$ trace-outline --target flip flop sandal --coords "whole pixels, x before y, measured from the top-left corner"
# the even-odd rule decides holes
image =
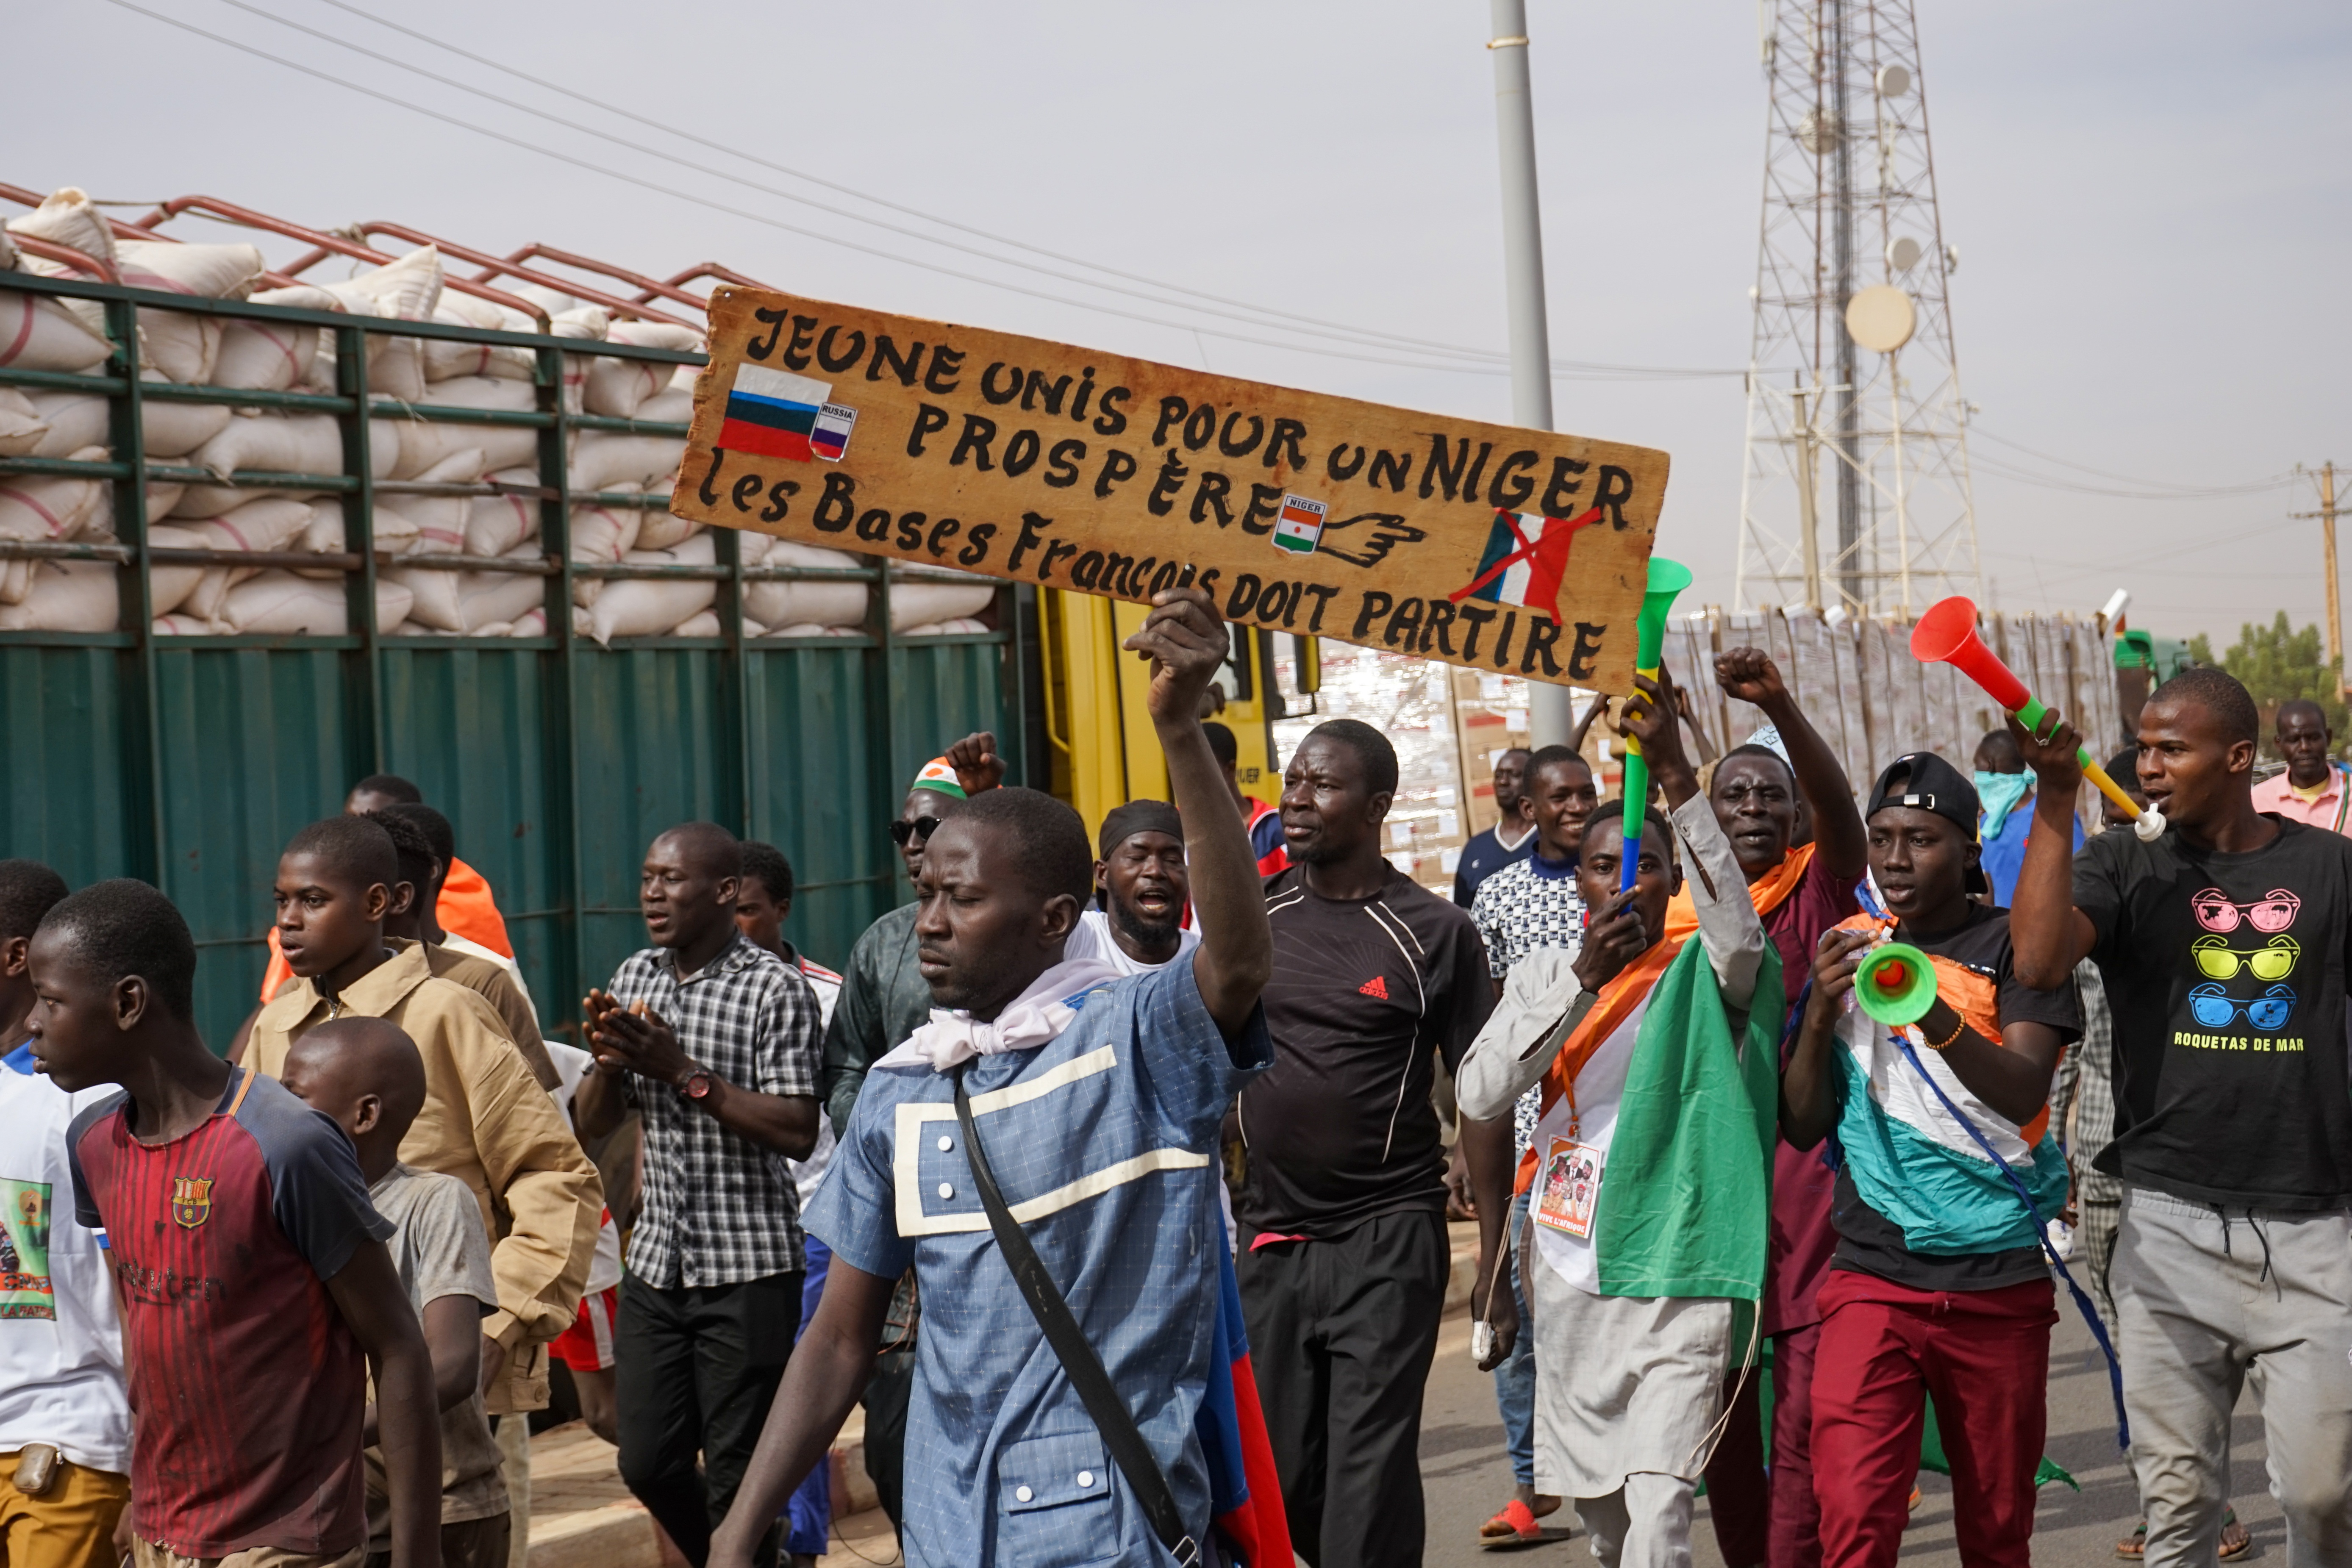
[[[2116,1542],[2115,1553],[2117,1558],[2136,1562],[2144,1558],[2147,1525],[2144,1519],[2137,1527],[2132,1535]]]
[[[1541,1540],[1541,1526],[1528,1504],[1515,1497],[1498,1513],[1481,1525],[1479,1533],[1481,1544],[1486,1546],[1530,1544]]]
[[[2252,1550],[2251,1535],[2240,1522],[2232,1508],[2226,1512],[2218,1555],[2221,1561],[2229,1561],[2244,1555]],[[2127,1561],[2138,1561],[2144,1558],[2147,1526],[2144,1521],[2136,1528],[2133,1535],[2116,1543],[2116,1556]]]

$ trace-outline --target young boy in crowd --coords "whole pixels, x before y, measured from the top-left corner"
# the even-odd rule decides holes
[[[29,1016],[36,1000],[27,965],[29,942],[42,918],[68,893],[61,877],[38,861],[0,860],[0,1562],[15,1568],[66,1568],[112,1560],[111,1539],[130,1494],[131,1419],[123,1379],[119,1312],[98,1235],[79,1222],[70,1201],[66,1133],[76,1114],[111,1094],[103,1085],[70,1094],[37,1075],[29,1040]]]
[[[1930,1394],[1950,1460],[1962,1559],[1991,1568],[2027,1568],[2034,1519],[2034,1479],[2045,1436],[2049,1331],[2058,1319],[2040,1229],[2063,1205],[2068,1176],[2045,1110],[2054,1068],[2082,1024],[2070,976],[2051,991],[2028,988],[2014,963],[2008,912],[1971,899],[1979,802],[1970,781],[1933,752],[1900,757],[1879,776],[1865,810],[1871,870],[1893,921],[1861,915],[1822,938],[1801,1033],[1781,1085],[1783,1136],[1806,1150],[1834,1131],[1843,1151],[1832,1208],[1839,1246],[1818,1300],[1823,1321],[1813,1382],[1812,1460],[1827,1568],[1892,1568],[1900,1550]],[[1899,1029],[1875,1021],[1853,998],[1859,963],[1887,936],[1922,950],[1933,964],[1937,996],[1924,1018]],[[2011,1184],[2011,1174],[2032,1194],[2031,1208]],[[1969,1133],[1971,1123],[2009,1173]]]
[[[68,1093],[112,1083],[125,1090],[81,1111],[67,1136],[77,1215],[109,1245],[123,1309],[126,1371],[137,1420],[131,1465],[131,1527],[137,1568],[320,1568],[353,1560],[365,1542],[362,1429],[368,1373],[378,1389],[393,1568],[436,1565],[439,1456],[431,1362],[384,1243],[392,1229],[372,1208],[351,1142],[274,1081],[214,1056],[193,1025],[194,939],[175,908],[148,884],[125,879],[97,883],[52,908],[31,943],[33,1051],[41,1070]]]
[[[2116,1021],[2118,1133],[2095,1163],[2125,1184],[2111,1276],[2133,1460],[2147,1520],[2145,1562],[2171,1568],[2213,1562],[2227,1512],[2232,1408],[2249,1381],[2261,1399],[2272,1488],[2285,1520],[2285,1561],[2295,1565],[2352,1562],[2352,1250],[2345,1242],[2352,1186],[2352,1084],[2347,1084],[2346,971],[2352,911],[2352,842],[2325,827],[2257,811],[2252,790],[2260,713],[2246,689],[2224,670],[2199,666],[2172,678],[2149,697],[2138,721],[2138,784],[2167,822],[2155,842],[2110,831],[2069,856],[2079,738],[2053,714],[2042,735],[2012,731],[2040,783],[2013,916],[2019,975],[2032,984],[2059,984],[2086,955],[2098,964]]]
[[[1732,843],[1704,797],[1682,746],[1674,687],[1642,676],[1619,723],[1643,748],[1672,815],[1646,812],[1636,844],[1627,843],[1622,802],[1604,803],[1582,832],[1578,873],[1591,918],[1579,951],[1534,950],[1511,968],[1503,998],[1461,1064],[1456,1084],[1465,1117],[1500,1117],[1531,1086],[1543,1086],[1527,1288],[1537,1335],[1536,1488],[1573,1500],[1603,1568],[1687,1563],[1695,1490],[1723,1412],[1727,1374],[1752,1363],[1765,1269],[1774,1067],[1782,998],[1778,958],[1744,883]],[[1674,852],[1677,835],[1690,849],[1696,944],[1668,924],[1667,904],[1683,882]],[[1636,868],[1633,887],[1619,890],[1627,858]]]
[[[488,1406],[494,1415],[541,1408],[549,1397],[542,1344],[570,1326],[583,1290],[603,1211],[601,1184],[576,1138],[509,1038],[497,1012],[476,992],[433,974],[429,952],[422,944],[394,952],[383,928],[400,877],[397,852],[384,827],[364,816],[326,818],[297,833],[279,860],[276,894],[279,943],[296,976],[253,1023],[246,1061],[262,1074],[278,1076],[294,1040],[328,1018],[355,1014],[385,1018],[408,1033],[425,1061],[427,1099],[400,1149],[407,1163],[459,1178],[473,1191],[489,1233],[501,1310],[482,1321]]]
[[[454,1177],[417,1170],[399,1161],[398,1145],[425,1101],[423,1060],[406,1034],[382,1019],[355,1016],[324,1022],[304,1035],[289,1052],[282,1077],[286,1089],[341,1128],[354,1146],[372,1205],[394,1229],[389,1243],[396,1273],[421,1323],[432,1366],[441,1447],[440,1549],[443,1568],[498,1568],[507,1561],[509,1532],[509,1499],[480,1389],[480,1319],[498,1310],[487,1237],[470,1192]],[[375,1437],[380,1412],[371,1404],[363,1419],[369,1447],[369,1548],[366,1568],[387,1568],[390,1553],[388,1503]]]

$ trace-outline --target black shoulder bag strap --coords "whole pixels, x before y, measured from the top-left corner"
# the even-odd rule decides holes
[[[954,1098],[968,1162],[999,1247],[1030,1310],[1102,1436],[1109,1455],[1139,1500],[1153,1530],[1181,1568],[1192,1568],[1202,1561],[1199,1545],[1186,1530],[1168,1480],[1101,1363],[1003,1196],[979,1138],[965,1083],[966,1062],[954,1068]]]

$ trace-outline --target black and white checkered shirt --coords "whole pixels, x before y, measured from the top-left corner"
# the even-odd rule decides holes
[[[2115,1052],[2113,1015],[2097,966],[2086,958],[2075,971],[2084,1019],[2083,1037],[2068,1053],[2061,1076],[2065,1080],[2053,1093],[2052,1121],[2064,1142],[2079,1202],[2120,1204],[2124,1184],[2093,1168],[2091,1162],[2114,1140],[2116,1115],[2113,1072]]]
[[[797,1194],[784,1157],[730,1132],[672,1086],[631,1073],[625,1089],[644,1116],[643,1210],[630,1242],[626,1262],[632,1274],[660,1288],[719,1286],[805,1268]],[[681,984],[669,950],[641,950],[622,963],[607,990],[625,1007],[640,1000],[672,1026],[686,1055],[733,1086],[775,1095],[817,1095],[823,1036],[816,999],[797,970],[739,935],[714,960]]]

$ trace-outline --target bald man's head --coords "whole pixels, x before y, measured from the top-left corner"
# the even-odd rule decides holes
[[[428,1089],[421,1057],[412,1038],[398,1026],[379,1017],[346,1016],[318,1025],[292,1043],[279,1076],[286,1089],[341,1126],[358,1150],[362,1172],[373,1184],[392,1167],[400,1143],[425,1104]]]

